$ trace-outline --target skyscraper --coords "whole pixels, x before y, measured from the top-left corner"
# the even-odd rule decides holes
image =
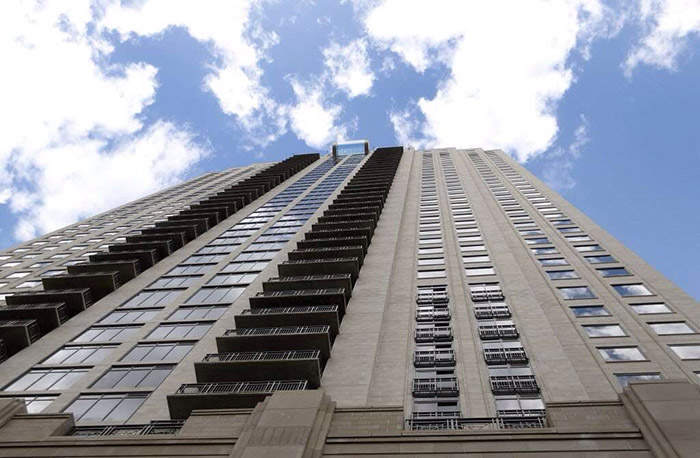
[[[700,444],[695,432],[700,423],[700,309],[695,301],[502,152],[454,148],[418,151],[408,147],[370,148],[364,141],[335,144],[330,155],[307,154],[206,175],[2,252],[1,351],[6,359],[0,366],[0,456],[71,456],[392,456],[399,455],[530,456],[697,456]]]

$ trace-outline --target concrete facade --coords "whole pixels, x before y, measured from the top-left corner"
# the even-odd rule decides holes
[[[516,456],[527,453],[533,456],[700,456],[700,445],[694,435],[700,420],[700,305],[500,150],[384,148],[365,155],[324,156],[303,167],[134,278],[0,364],[0,456],[240,456]],[[2,252],[2,271],[3,293],[22,292],[21,281],[40,281],[45,272],[62,269],[80,253],[110,249],[105,245],[151,227],[169,213],[196,208],[196,202],[262,174],[270,163],[209,175]],[[348,259],[355,259],[360,274],[345,294],[349,297],[327,356],[305,357],[298,352],[312,348],[310,337],[262,337],[252,350],[221,351],[239,316],[255,314],[255,306],[274,314],[283,307],[261,296],[275,277],[284,277],[309,305],[329,305],[311,297],[310,286],[301,286],[301,274],[281,275],[278,266],[330,275],[348,271]],[[309,370],[318,359],[320,388],[291,391],[269,385],[259,398],[222,397],[237,408],[205,401],[210,393],[253,386],[232,387],[232,380],[281,382],[302,381],[295,358]],[[83,334],[117,326],[101,324],[112,312],[152,311],[145,321],[133,321],[123,338],[86,341]],[[435,311],[448,310],[449,321],[416,321],[423,310],[416,295],[425,289],[445,291],[446,305],[435,301]],[[104,375],[116,371],[145,371],[154,368],[169,372],[152,385],[121,381],[107,388]],[[186,345],[188,349],[179,359],[132,359],[138,345]],[[57,362],[55,353],[64,346],[113,347],[97,360]],[[151,338],[165,327],[196,325],[207,328],[195,336]],[[223,356],[219,362],[223,379],[215,383],[195,371],[195,365]],[[427,325],[450,331],[450,339],[417,342],[417,333]],[[315,240],[325,240],[325,267],[319,267],[320,257],[303,267],[296,259],[324,254],[306,252]],[[494,345],[518,350],[526,359],[492,360]],[[307,307],[301,322],[289,316],[289,325],[308,325],[326,320]],[[137,296],[173,293],[150,306],[129,306]],[[114,408],[114,417],[97,418],[84,404]],[[232,296],[212,302],[192,300],[216,289]],[[254,357],[277,366],[269,381],[262,363],[234,364]],[[503,298],[483,300],[478,293],[486,285],[498,289]],[[507,327],[511,334],[488,338],[488,326]],[[367,250],[357,258],[352,254],[366,232]],[[185,416],[173,416],[173,402],[187,404]],[[419,360],[431,351],[450,360]],[[326,288],[319,277],[312,278],[313,289]],[[75,235],[83,232],[95,242],[84,243]],[[55,383],[65,370],[78,371]],[[50,258],[65,249],[68,257]],[[339,231],[332,240],[324,231]]]

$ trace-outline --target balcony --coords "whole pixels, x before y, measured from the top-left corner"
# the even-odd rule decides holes
[[[116,290],[121,286],[117,272],[100,272],[96,273],[85,273],[61,275],[51,276],[42,278],[43,288],[47,291],[71,289],[72,288],[89,288],[91,292],[92,298],[96,301]]]
[[[95,426],[77,426],[71,431],[70,436],[77,437],[96,437],[117,436],[121,437],[126,436],[161,435],[174,435],[178,434],[184,424],[184,421],[176,420],[165,420],[163,421],[153,421],[148,424],[115,425]]]
[[[371,212],[367,212],[363,213],[355,213],[351,216],[347,215],[336,215],[322,216],[318,217],[318,223],[326,223],[345,222],[350,219],[365,220],[369,220],[373,222],[376,226],[378,219],[378,214]]]
[[[258,292],[255,296],[249,298],[250,309],[281,307],[311,306],[316,305],[338,305],[340,316],[344,315],[346,306],[345,295],[345,289],[341,288],[325,288],[323,289],[297,290],[269,291]]]
[[[187,223],[195,223],[199,229],[202,233],[208,231],[212,226],[213,228],[212,222],[216,221],[216,215],[210,215],[214,217],[213,220],[203,215],[193,214],[180,214],[168,217],[168,221],[166,221],[172,225],[170,226],[178,226]],[[168,227],[164,225],[159,226],[160,222],[158,222],[154,225],[157,227]]]
[[[111,245],[108,248],[109,252],[114,253],[121,253],[135,251],[151,250],[152,249],[156,250],[160,259],[162,259],[168,256],[174,251],[172,242],[165,240],[160,241],[145,242],[131,243],[123,243]]]
[[[439,304],[448,304],[449,300],[448,292],[444,291],[442,292],[426,292],[418,293],[416,297],[416,303],[420,305]]]
[[[194,363],[197,382],[228,382],[251,381],[263,381],[301,379],[309,382],[309,388],[319,388],[322,369],[322,362],[319,350],[290,350],[288,351],[271,351],[224,353],[209,354],[200,362]]]
[[[525,363],[529,360],[524,348],[484,348],[484,357],[487,364]]]
[[[89,262],[68,266],[67,270],[69,274],[81,274],[107,272],[117,272],[119,280],[123,284],[133,279],[141,273],[140,265],[138,260],[130,260],[99,262]]]
[[[451,314],[448,308],[443,309],[423,310],[418,309],[416,312],[416,322],[449,322],[451,318]]]
[[[176,233],[172,233],[156,235],[150,234],[139,234],[126,236],[126,243],[135,243],[152,242],[169,241],[171,242],[173,251],[183,247],[186,243],[184,233],[178,232]]]
[[[169,220],[156,222],[154,230],[163,229],[185,229],[189,236],[195,238],[207,231],[208,227],[206,220],[197,219],[197,220],[188,219],[188,220],[175,221]],[[152,230],[148,228],[142,230],[142,233]]]
[[[6,320],[0,321],[0,338],[4,343],[8,355],[10,356],[22,350],[30,345],[41,337],[41,333],[36,320],[16,320]]]
[[[407,429],[417,431],[467,430],[483,430],[522,429],[543,428],[547,426],[543,411],[542,416],[518,417],[474,418],[449,418],[435,417],[436,418],[421,417],[414,417],[407,420]],[[455,417],[459,417],[460,413],[457,411]]]
[[[124,252],[99,253],[89,256],[90,262],[100,263],[105,262],[134,261],[137,261],[142,271],[143,270],[148,269],[157,263],[161,258],[155,249],[151,249],[147,250]]]
[[[427,342],[448,342],[453,340],[453,335],[451,327],[448,326],[444,327],[438,327],[426,329],[415,329],[415,341],[420,343]]]
[[[312,240],[329,238],[348,237],[365,237],[369,240],[371,240],[372,234],[372,230],[364,227],[351,227],[351,228],[310,231],[305,233],[305,240]]]
[[[215,211],[204,209],[197,210],[191,209],[193,210],[184,210],[178,213],[180,214],[174,216],[168,217],[168,220],[173,221],[180,221],[192,219],[204,219],[207,223],[209,228],[216,226],[222,219],[219,213]]]
[[[453,350],[414,350],[414,367],[447,367],[455,365],[455,355]]]
[[[471,300],[474,302],[481,302],[490,301],[497,302],[505,300],[505,297],[501,289],[496,290],[472,291],[470,293]]]
[[[370,213],[374,215],[378,219],[381,212],[380,208],[377,206],[372,206],[367,205],[363,206],[357,206],[353,208],[339,209],[332,209],[330,208],[324,211],[323,215],[324,217],[328,216],[329,217],[338,216],[351,217],[354,215],[360,215]]]
[[[352,237],[333,237],[321,239],[301,240],[297,242],[297,247],[300,249],[309,249],[329,247],[356,246],[361,246],[363,250],[363,254],[367,253],[368,246],[369,242],[367,236],[354,236]]]
[[[11,320],[15,319],[24,320],[36,320],[42,335],[47,333],[63,324],[69,318],[67,308],[64,303],[40,303],[36,304],[29,304],[0,307],[0,320]]]
[[[500,305],[496,305],[486,304],[484,305],[475,305],[474,308],[475,317],[478,319],[499,318],[507,318],[511,316],[510,308],[506,304]]]
[[[297,260],[285,261],[277,265],[280,277],[288,277],[312,275],[350,274],[353,284],[358,279],[360,267],[358,258],[352,257],[347,257],[343,258],[333,258],[319,259]]]
[[[412,392],[414,397],[427,397],[456,396],[459,394],[458,381],[456,377],[439,377],[437,378],[417,378],[413,379],[413,383]]]
[[[352,291],[352,279],[350,274],[333,274],[331,275],[310,275],[287,277],[272,277],[265,281],[262,285],[264,292],[280,291],[303,290],[335,289],[339,288],[343,289],[346,302],[350,299]]]
[[[185,419],[189,417],[193,410],[219,409],[230,408],[252,408],[276,391],[298,391],[308,389],[308,382],[303,380],[296,380],[292,381],[242,382],[228,383],[206,383],[182,384],[176,393],[167,397],[171,419]]]
[[[481,339],[485,340],[489,340],[505,338],[517,338],[519,335],[517,328],[513,325],[504,326],[482,325],[479,328],[479,334]]]
[[[249,310],[245,310],[240,314],[234,317],[236,328],[240,329],[247,328],[272,327],[316,325],[328,326],[332,341],[338,335],[340,319],[339,316],[339,307],[336,305],[293,307],[282,308],[280,307]]]
[[[375,221],[372,219],[363,220],[357,217],[357,215],[348,218],[344,221],[338,221],[322,223],[316,223],[312,225],[312,231],[322,231],[344,229],[365,228],[370,230],[369,237],[373,236],[376,225]]]
[[[357,258],[360,268],[363,262],[365,253],[363,247],[359,245],[357,246],[348,246],[326,247],[303,249],[297,249],[288,253],[288,259],[293,261],[302,260],[336,258]]]
[[[166,228],[162,227],[158,227],[148,228],[141,229],[141,234],[146,235],[158,235],[177,234],[181,234],[184,239],[184,244],[188,243],[198,237],[199,234],[196,230],[196,226],[186,226],[175,226]]]
[[[81,288],[79,289],[73,289],[46,291],[26,292],[15,293],[10,296],[6,296],[5,300],[8,305],[43,304],[48,303],[65,303],[69,316],[73,316],[87,309],[92,303],[92,297],[89,288]]]
[[[315,326],[292,326],[261,328],[236,329],[228,330],[223,335],[216,338],[217,348],[220,353],[262,351],[307,350],[318,350],[324,362],[331,357],[331,338],[329,326],[313,325]]]
[[[6,348],[3,340],[1,338],[0,340],[0,363],[4,362],[8,357],[7,349]]]
[[[490,380],[492,392],[495,394],[530,394],[539,392],[539,387],[535,379],[534,375],[515,375],[511,376],[491,376]]]

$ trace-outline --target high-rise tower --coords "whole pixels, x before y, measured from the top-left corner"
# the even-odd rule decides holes
[[[396,456],[511,456],[528,453],[532,456],[698,456],[700,416],[700,305],[501,151],[451,149],[419,150],[406,147],[369,149],[367,141],[334,145],[332,155],[307,154],[206,175],[0,253],[0,456]]]

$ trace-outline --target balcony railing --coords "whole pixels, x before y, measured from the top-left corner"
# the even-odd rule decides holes
[[[75,427],[69,435],[77,437],[114,436],[130,436],[153,435],[173,435],[178,434],[184,424],[184,420],[168,420],[166,421],[155,421],[149,424],[120,425],[100,426],[81,426]]]
[[[416,329],[415,334],[415,340],[418,342],[443,341],[451,341],[453,337],[452,331],[450,327],[439,327],[441,328],[421,329]]]
[[[246,336],[263,336],[282,335],[305,334],[312,334],[325,333],[329,332],[330,327],[326,325],[316,325],[312,326],[301,326],[279,327],[255,328],[232,329],[225,331],[224,336],[238,336],[242,337]]]
[[[324,289],[315,289],[293,290],[271,291],[265,291],[257,293],[255,297],[273,297],[296,296],[324,295],[329,294],[335,294],[344,293],[344,289],[340,288],[326,288]]]
[[[479,305],[474,308],[475,317],[478,319],[499,318],[506,318],[511,316],[511,312],[508,306],[504,305]]]
[[[349,274],[315,274],[311,275],[307,275],[286,277],[273,277],[269,278],[266,282],[278,282],[301,281],[328,280],[347,278],[351,275]],[[319,249],[314,249],[314,251]]]
[[[7,358],[7,351],[3,340],[0,339],[0,362],[2,362],[6,360]]]
[[[292,260],[286,260],[281,264],[288,265],[314,264],[328,263],[339,262],[350,262],[357,261],[357,258],[353,257],[337,257],[333,258],[322,258],[314,259]]]
[[[457,377],[439,377],[437,378],[417,378],[413,380],[413,389],[412,389],[414,396],[456,396],[459,392]]]
[[[450,417],[460,417],[462,413],[458,410],[445,410],[441,411],[428,411],[412,412],[412,419],[430,419]]]
[[[41,334],[40,329],[35,319],[17,319],[15,320],[0,320],[0,327],[5,327],[9,328],[18,327],[25,327],[27,331],[30,342],[34,342],[40,338]]]
[[[531,393],[535,393],[539,392],[539,387],[534,376],[532,375],[521,375],[517,376],[491,376],[490,379],[491,387],[494,394],[510,394]]]
[[[207,354],[202,361],[206,362],[240,362],[263,361],[303,360],[308,359],[320,359],[320,351],[316,350],[291,350],[289,351],[277,351],[247,352],[223,353]]]
[[[523,419],[530,421],[535,419],[539,419],[544,420],[546,413],[545,409],[501,409],[497,411],[497,416],[502,419],[508,420],[512,420]]]
[[[448,321],[452,318],[449,309],[436,309],[432,310],[416,310],[416,320],[420,322],[429,321]]]
[[[277,308],[247,309],[241,312],[241,315],[271,315],[288,314],[311,313],[333,312],[337,312],[339,309],[337,305],[323,305],[321,306],[308,306]]]
[[[547,426],[544,416],[544,410],[541,416],[524,417],[506,418],[502,417],[490,418],[415,418],[407,419],[407,429],[414,430],[488,430],[511,429],[522,429],[543,428]]]
[[[453,366],[455,363],[455,355],[453,350],[414,350],[414,365],[417,367],[444,366]]]
[[[202,383],[182,384],[175,394],[189,395],[198,394],[236,394],[259,393],[271,393],[276,391],[291,390],[307,390],[308,382],[304,380],[295,380],[291,381],[260,381],[224,383]]]
[[[504,301],[505,297],[501,289],[497,290],[475,291],[470,292],[470,297],[473,302],[496,301]]]
[[[522,363],[527,362],[528,358],[524,348],[486,348],[484,351],[484,356],[487,364]]]
[[[483,326],[483,325],[479,327],[479,334],[482,339],[486,340],[504,338],[513,338],[518,337],[519,334],[516,327],[514,325],[506,326]]]
[[[449,297],[447,292],[431,292],[429,293],[418,293],[416,297],[416,304],[426,304],[449,303]]]

